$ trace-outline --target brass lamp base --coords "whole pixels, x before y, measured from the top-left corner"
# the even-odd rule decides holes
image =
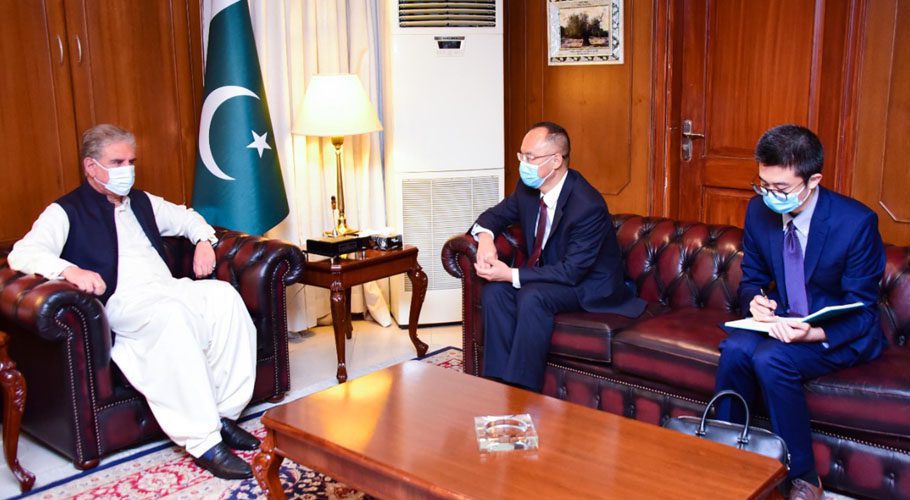
[[[343,136],[335,136],[330,139],[334,147],[336,160],[337,206],[334,196],[332,200],[333,209],[337,208],[338,214],[335,228],[331,231],[326,231],[324,236],[332,236],[336,237],[345,236],[357,235],[359,231],[348,226],[346,222],[345,211],[343,186],[342,163],[342,154]]]
[[[324,236],[332,237],[345,236],[353,236],[359,234],[359,230],[347,227],[346,222],[339,220],[335,228],[331,231],[325,231]]]

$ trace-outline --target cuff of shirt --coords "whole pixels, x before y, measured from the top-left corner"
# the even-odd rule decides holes
[[[210,231],[206,231],[201,236],[200,234],[194,243],[195,245],[203,241],[209,241],[213,246],[219,241],[215,233],[213,228],[211,228]]]
[[[521,289],[521,285],[519,277],[519,269],[517,268],[513,268],[511,269],[512,275],[512,286],[517,289]]]
[[[58,259],[57,261],[47,274],[44,274],[44,277],[48,279],[63,279],[62,274],[68,267],[77,267],[72,263],[63,259]]]
[[[475,241],[479,241],[479,233],[485,233],[492,235],[490,236],[495,238],[493,232],[475,223],[470,232],[470,234],[474,237]]]

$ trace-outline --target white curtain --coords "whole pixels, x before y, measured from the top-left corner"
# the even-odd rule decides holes
[[[309,238],[316,238],[334,225],[329,200],[336,192],[336,179],[334,149],[329,140],[292,135],[295,112],[303,102],[306,86],[312,76],[319,73],[352,73],[358,75],[378,112],[381,98],[377,0],[249,0],[253,28],[290,210],[288,218],[267,234],[302,245]],[[346,216],[350,226],[359,229],[382,228],[386,221],[380,133],[345,138],[343,153],[343,169]],[[319,318],[329,313],[328,290],[296,285],[288,290],[288,328],[294,332],[314,326]],[[352,311],[359,312],[366,308],[374,319],[385,326],[391,323],[387,302],[387,284],[370,283],[363,286],[363,294],[356,287],[352,296]],[[225,0],[203,0],[204,37],[212,6]]]

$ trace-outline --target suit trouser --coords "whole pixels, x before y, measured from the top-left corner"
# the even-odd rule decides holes
[[[716,391],[732,389],[741,394],[752,408],[760,390],[772,424],[772,430],[785,441],[791,457],[790,470],[788,476],[791,480],[809,472],[815,468],[812,446],[809,412],[803,386],[804,381],[818,377],[839,369],[851,366],[858,361],[858,355],[848,347],[829,352],[819,343],[784,343],[757,332],[734,330],[720,345],[721,356],[716,375]],[[717,405],[717,419],[743,423],[745,416],[738,402],[726,398]]]
[[[523,386],[536,391],[542,388],[544,370],[556,313],[582,310],[574,288],[564,285],[545,283],[531,283],[516,289],[508,282],[491,282],[484,285],[482,297],[484,324],[484,376],[499,378],[506,382]]]
[[[236,290],[227,283],[215,280],[197,280],[181,279],[149,284],[140,290],[117,291],[106,307],[112,330],[117,332],[111,356],[131,384],[146,398],[155,417],[164,432],[177,444],[185,447],[190,455],[197,457],[220,442],[221,416],[235,420],[250,400],[254,386],[256,357],[256,331],[248,312]]]

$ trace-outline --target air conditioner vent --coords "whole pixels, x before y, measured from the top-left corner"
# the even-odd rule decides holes
[[[480,175],[471,177],[415,178],[402,178],[402,197],[403,235],[404,243],[419,247],[418,261],[428,275],[428,291],[461,289],[461,281],[450,276],[442,266],[440,258],[442,248],[447,240],[454,235],[468,231],[479,214],[499,201],[499,177],[495,175]],[[411,282],[407,280],[404,291],[411,292]]]
[[[458,28],[475,27],[496,27],[496,0],[449,0],[437,1],[399,0],[399,27],[454,27]]]

